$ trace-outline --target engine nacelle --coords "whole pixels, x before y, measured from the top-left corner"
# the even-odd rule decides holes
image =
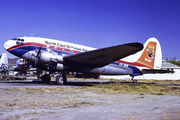
[[[21,71],[25,71],[29,69],[30,67],[30,66],[27,61],[26,61],[23,59],[18,59],[16,62],[16,67]]]
[[[63,59],[62,55],[52,51],[44,51],[42,50],[40,54],[39,60],[41,60],[38,62],[44,62],[45,63],[52,64],[63,63]]]
[[[57,72],[58,71],[60,71],[64,70],[64,68],[63,64],[58,63],[56,67]]]

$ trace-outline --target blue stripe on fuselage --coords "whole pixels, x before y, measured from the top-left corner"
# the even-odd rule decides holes
[[[127,66],[133,70],[133,75],[131,76],[137,76],[142,75],[142,74],[141,70],[134,66],[129,65]]]
[[[132,77],[133,76],[137,76],[142,75],[142,73],[140,69],[139,69],[135,66],[133,66],[121,63],[117,62],[115,62],[111,63],[111,64],[119,66],[131,68],[133,71]]]
[[[17,48],[16,48],[9,51],[11,53],[19,57],[21,57],[25,54],[30,51],[35,51],[37,48],[37,52],[40,48],[39,46],[22,46]],[[62,51],[51,49],[52,51],[65,54],[72,54],[74,53],[69,53],[65,51],[65,49]],[[46,50],[46,48],[42,47],[42,50]]]

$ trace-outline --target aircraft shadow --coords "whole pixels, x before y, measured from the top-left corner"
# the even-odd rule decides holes
[[[150,85],[151,84],[156,84],[154,83],[149,83],[141,82],[135,83],[131,82],[113,81],[93,81],[79,80],[81,81],[77,80],[70,80],[70,81],[68,80],[65,86],[91,86],[106,85],[113,85],[120,84],[133,85],[137,85],[146,84]],[[16,80],[18,81],[14,80],[10,80],[12,81],[0,81],[0,83],[9,83],[9,84],[11,83],[16,84],[16,82],[19,86],[30,85],[53,85],[60,86],[62,85],[58,85],[55,81],[52,81],[48,83],[43,83],[43,82],[39,80],[28,81]]]
[[[112,85],[121,84],[134,85],[149,84],[150,85],[151,84],[155,84],[153,83],[146,83],[142,82],[138,83],[128,82],[124,82],[118,81],[120,82],[115,81],[111,81],[105,82],[101,81],[103,82],[96,81],[98,82],[94,81],[96,82],[88,82],[86,81],[82,82],[84,81],[74,82],[70,81],[72,82],[67,82],[66,85],[73,86],[91,86],[106,85]]]

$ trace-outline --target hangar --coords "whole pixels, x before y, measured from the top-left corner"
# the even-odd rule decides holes
[[[136,76],[135,79],[147,79],[162,80],[180,80],[180,67],[171,63],[167,62],[163,62],[162,65],[162,70],[172,70],[175,72],[173,73],[168,73],[158,74],[160,73],[152,74],[144,74],[140,76]],[[118,76],[120,75],[115,76],[101,75],[100,74],[100,78],[105,78],[120,79],[126,79],[128,80],[132,78],[128,75],[124,75]]]

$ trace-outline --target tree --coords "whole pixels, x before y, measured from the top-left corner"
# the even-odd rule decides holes
[[[168,62],[174,64],[178,66],[180,66],[180,60],[176,60],[176,58],[175,56],[172,60],[172,58],[170,59],[166,58],[166,62]]]

